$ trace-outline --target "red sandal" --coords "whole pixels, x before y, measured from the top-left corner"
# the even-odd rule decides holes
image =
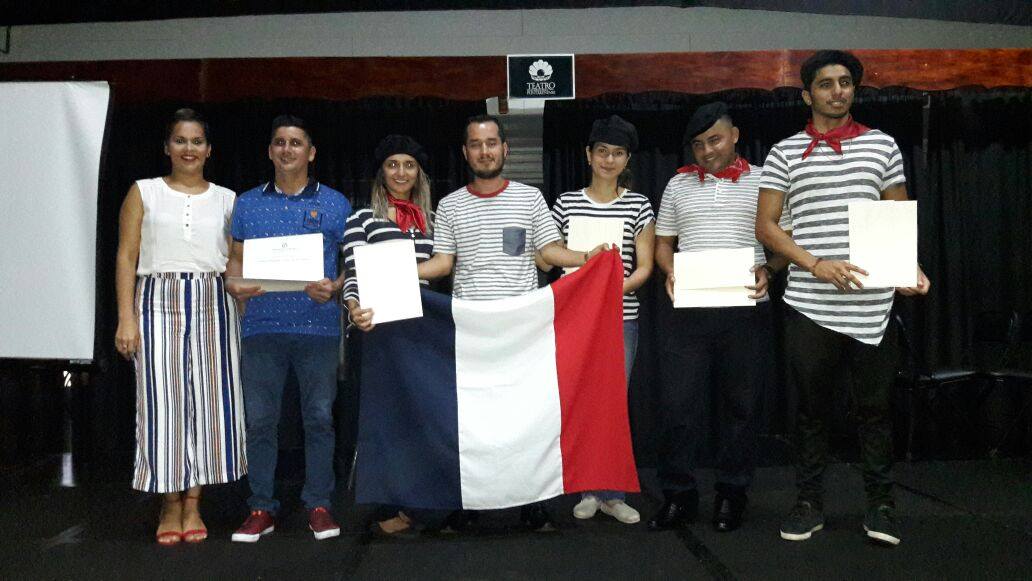
[[[198,529],[192,529],[183,531],[182,536],[183,541],[190,543],[198,543],[207,539],[208,533],[207,528],[202,528]],[[199,502],[200,498],[199,496],[185,496],[185,500],[193,500]]]

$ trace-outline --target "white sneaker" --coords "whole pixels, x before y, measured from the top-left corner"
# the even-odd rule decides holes
[[[595,515],[602,503],[596,496],[588,494],[583,496],[581,501],[573,508],[573,515],[579,519],[590,519]]]
[[[640,516],[639,512],[628,505],[622,500],[610,500],[601,504],[600,508],[603,513],[611,516],[621,522],[627,524],[633,524],[640,521]]]

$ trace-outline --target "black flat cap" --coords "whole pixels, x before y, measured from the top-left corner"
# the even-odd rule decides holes
[[[412,156],[419,164],[422,169],[426,172],[428,161],[428,157],[422,146],[412,138],[406,135],[391,134],[383,138],[376,148],[374,154],[376,161],[376,167],[379,168],[384,162],[389,157],[396,154],[406,154]]]
[[[693,138],[708,130],[722,117],[728,114],[728,108],[727,104],[721,101],[717,101],[701,106],[695,111],[686,128],[684,140],[684,144],[689,144]]]
[[[613,115],[607,119],[599,119],[594,121],[589,138],[589,144],[600,142],[625,148],[633,152],[638,148],[638,136],[635,126],[617,115]]]

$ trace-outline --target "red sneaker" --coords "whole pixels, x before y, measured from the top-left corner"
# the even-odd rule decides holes
[[[339,525],[335,522],[332,516],[325,507],[317,507],[309,511],[309,527],[317,540],[321,540],[338,536],[340,533]]]
[[[232,541],[237,542],[242,542],[253,543],[258,541],[262,535],[268,534],[274,532],[274,521],[272,517],[268,512],[260,510],[254,510],[243,524],[232,536]]]

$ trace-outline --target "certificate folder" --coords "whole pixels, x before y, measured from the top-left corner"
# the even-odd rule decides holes
[[[324,278],[323,237],[321,233],[301,235],[250,239],[244,241],[244,249],[242,278],[231,278],[237,282],[250,286],[259,286],[267,292],[301,291],[307,284]]]
[[[754,260],[754,250],[750,246],[742,248],[679,252],[674,255],[674,308],[746,306],[755,306],[756,300],[749,298],[752,291],[744,287],[755,285],[755,278],[750,270]]]

